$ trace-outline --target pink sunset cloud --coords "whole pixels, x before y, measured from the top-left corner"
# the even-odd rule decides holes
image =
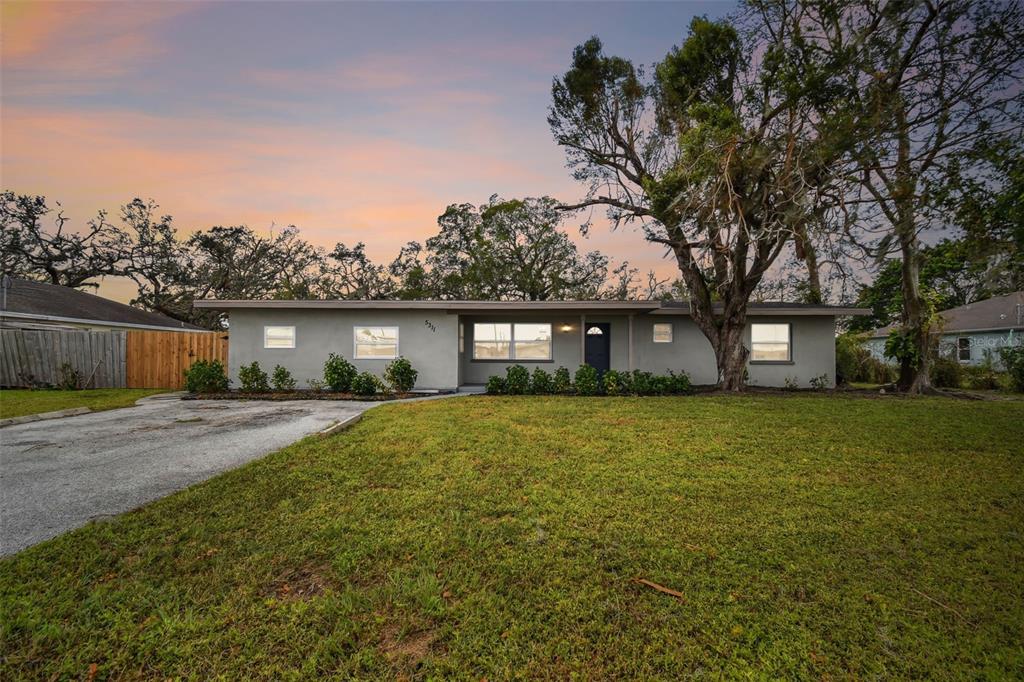
[[[450,203],[484,203],[490,195],[578,197],[584,192],[564,167],[564,153],[553,144],[545,119],[551,77],[564,68],[578,33],[511,36],[500,27],[454,32],[452,38],[421,32],[402,10],[359,5],[295,5],[305,11],[361,17],[336,25],[312,17],[292,40],[277,40],[283,23],[303,18],[282,4],[239,5],[191,3],[14,3],[3,4],[2,187],[60,201],[74,224],[81,225],[102,208],[115,215],[119,206],[136,196],[155,199],[183,233],[216,225],[246,224],[258,230],[294,223],[318,246],[364,241],[372,259],[389,261],[407,240],[424,240],[436,232],[436,218]],[[670,275],[674,270],[658,249],[633,232],[596,229],[584,240],[575,230],[581,219],[568,218],[566,228],[583,246]],[[377,27],[377,39],[364,41],[376,11],[395,13]]]

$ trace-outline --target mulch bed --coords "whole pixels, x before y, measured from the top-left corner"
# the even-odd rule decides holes
[[[437,394],[420,392],[377,394],[370,396],[366,396],[349,393],[331,392],[327,391],[316,392],[301,390],[286,392],[248,393],[237,391],[231,391],[219,393],[191,394],[182,397],[183,400],[239,400],[272,401],[318,400],[337,401],[356,401],[371,402],[417,398]]]

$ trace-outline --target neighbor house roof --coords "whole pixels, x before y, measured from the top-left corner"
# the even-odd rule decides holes
[[[25,321],[41,321],[49,323],[84,324],[100,324],[113,327],[153,329],[200,330],[201,328],[160,314],[144,310],[72,288],[14,278],[10,278],[10,286],[6,291],[6,299],[0,294],[0,318]]]
[[[688,302],[651,300],[635,301],[601,300],[593,301],[491,301],[475,300],[445,301],[431,300],[409,301],[379,300],[198,300],[193,304],[197,307],[223,310],[240,309],[351,309],[398,310],[421,309],[440,310],[453,313],[464,312],[522,312],[526,311],[643,313],[678,315],[690,315],[690,308]],[[751,303],[748,307],[748,314],[769,315],[870,315],[869,309],[840,306],[772,302],[768,303]]]
[[[942,320],[942,331],[946,333],[959,333],[1024,329],[1024,290],[1006,295],[992,298],[943,311],[938,314]],[[886,337],[895,325],[889,325],[875,330],[870,334],[872,338]]]

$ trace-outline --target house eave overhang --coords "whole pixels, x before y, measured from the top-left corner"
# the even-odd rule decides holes
[[[690,315],[689,307],[669,304],[659,301],[428,301],[304,300],[207,300],[194,301],[194,307],[229,311],[236,309],[304,309],[308,310],[327,309],[352,310],[436,310],[451,313],[485,313],[489,314],[555,312],[591,314],[621,314]],[[773,306],[761,308],[755,305],[747,310],[748,316],[852,316],[870,315],[870,309],[832,306]]]

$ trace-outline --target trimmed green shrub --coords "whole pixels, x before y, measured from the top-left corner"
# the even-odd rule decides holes
[[[353,394],[364,396],[374,396],[383,386],[381,380],[377,378],[374,374],[368,371],[357,374],[352,380],[350,388]]]
[[[529,371],[522,365],[517,364],[508,367],[506,371],[506,392],[510,395],[518,395],[527,393],[530,388],[530,378]]]
[[[415,385],[416,380],[418,376],[418,371],[413,368],[411,362],[403,357],[399,357],[388,364],[385,369],[385,379],[394,391],[403,393],[411,391]]]
[[[1005,347],[1000,350],[1000,355],[1009,377],[1012,390],[1020,392],[1024,392],[1024,345],[1020,346]]]
[[[332,391],[341,392],[346,392],[352,389],[352,383],[357,374],[357,370],[354,365],[341,356],[330,352],[329,357],[324,366],[324,382]]]
[[[933,385],[937,387],[948,388],[960,388],[963,381],[963,368],[957,360],[946,356],[940,356],[935,358],[930,369],[930,377]]]
[[[553,383],[551,375],[540,367],[536,367],[531,375],[530,388],[531,393],[539,395],[544,395],[552,393],[553,389]]]
[[[254,361],[249,365],[244,365],[239,368],[239,378],[242,392],[251,393],[269,392],[270,388],[269,386],[267,373],[263,371],[258,362]]]
[[[289,370],[280,365],[276,365],[273,371],[271,381],[274,390],[280,392],[285,392],[294,390],[296,386],[296,381],[291,374]]]
[[[587,364],[581,364],[575,373],[574,382],[574,388],[579,395],[588,396],[592,396],[597,394],[599,390],[599,381],[597,369]]]
[[[689,394],[693,392],[692,384],[688,375],[685,371],[680,370],[678,374],[670,370],[669,375],[670,384],[669,393],[674,394]]]
[[[624,378],[623,373],[615,370],[609,370],[604,373],[602,380],[603,388],[606,395],[613,396],[624,395],[628,393],[627,381]]]
[[[552,384],[553,392],[557,394],[565,394],[571,392],[571,382],[569,370],[564,367],[560,367],[553,373]]]
[[[630,380],[631,392],[636,395],[641,396],[655,395],[659,392],[655,380],[655,376],[650,372],[639,370],[634,370],[631,374]]]
[[[491,375],[486,382],[486,393],[494,395],[504,394],[506,391],[506,378],[499,375]]]
[[[185,380],[185,390],[192,393],[216,393],[228,391],[229,381],[223,364],[218,360],[197,360],[184,372]]]

